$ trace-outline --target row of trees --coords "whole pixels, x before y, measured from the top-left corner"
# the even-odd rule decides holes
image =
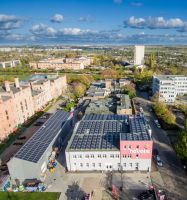
[[[177,155],[187,164],[187,120],[185,120],[185,124],[184,128],[185,127],[183,131],[179,134],[178,141],[175,147]]]
[[[157,116],[165,122],[165,123],[169,125],[173,125],[176,124],[176,118],[174,114],[172,112],[164,102],[158,102],[158,101],[154,103],[153,108]]]

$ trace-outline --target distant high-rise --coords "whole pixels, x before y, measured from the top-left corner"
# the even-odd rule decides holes
[[[134,65],[144,65],[144,55],[145,47],[143,46],[135,46],[134,53]]]

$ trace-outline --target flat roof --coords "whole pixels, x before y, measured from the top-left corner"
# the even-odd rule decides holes
[[[146,123],[145,118],[141,117],[137,116],[139,117],[129,117],[129,125],[130,131],[127,133],[121,133],[121,140],[132,141],[138,141],[151,140],[150,136],[146,129]]]
[[[149,140],[151,139],[144,126],[145,120],[142,119],[142,117],[136,117],[132,116],[130,117],[126,115],[116,115],[112,114],[110,115],[88,114],[83,117],[82,121],[76,124],[73,134],[67,147],[66,151],[102,151],[119,150],[120,134],[122,135],[121,138],[123,140]]]
[[[131,109],[132,108],[131,103],[129,96],[130,95],[122,94],[121,97],[120,101],[121,105],[117,107],[117,109],[121,109],[122,108],[127,109]]]
[[[187,79],[187,76],[181,75],[157,75],[153,77],[156,78],[160,80],[173,80],[173,78],[182,77],[186,77]]]
[[[50,117],[35,133],[21,148],[15,155],[14,157],[17,158],[28,161],[32,162],[37,163],[43,155],[49,146],[53,141],[60,133],[65,123],[68,119],[70,117],[70,113],[62,111],[58,111]]]

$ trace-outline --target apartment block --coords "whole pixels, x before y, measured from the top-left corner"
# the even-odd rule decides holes
[[[66,76],[62,76],[64,77],[59,77],[51,80],[45,79],[33,81],[23,85],[20,85],[18,78],[15,78],[15,83],[10,83],[6,81],[3,86],[0,87],[0,116],[1,120],[0,127],[0,140],[4,139],[11,133],[17,129],[18,125],[22,124],[36,112],[43,109],[49,101],[50,101],[54,98],[56,98],[62,94],[67,89]]]
[[[159,96],[159,100],[162,101],[169,103],[171,103],[175,102],[177,96],[183,95],[187,93],[187,77],[182,75],[177,75],[179,76],[173,75],[161,75],[157,76],[154,76],[153,79],[153,95],[157,92]]]
[[[29,63],[31,68],[48,69],[58,69],[56,70],[64,69],[81,70],[85,68],[83,67],[90,65],[92,62],[91,58],[84,57],[81,57],[77,58],[55,58],[45,59],[40,61],[36,63]]]

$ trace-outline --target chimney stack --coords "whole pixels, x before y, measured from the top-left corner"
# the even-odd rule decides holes
[[[5,88],[6,92],[10,92],[10,86],[9,81],[5,81]]]
[[[17,78],[14,79],[15,83],[15,87],[17,88],[20,88],[19,79]]]

